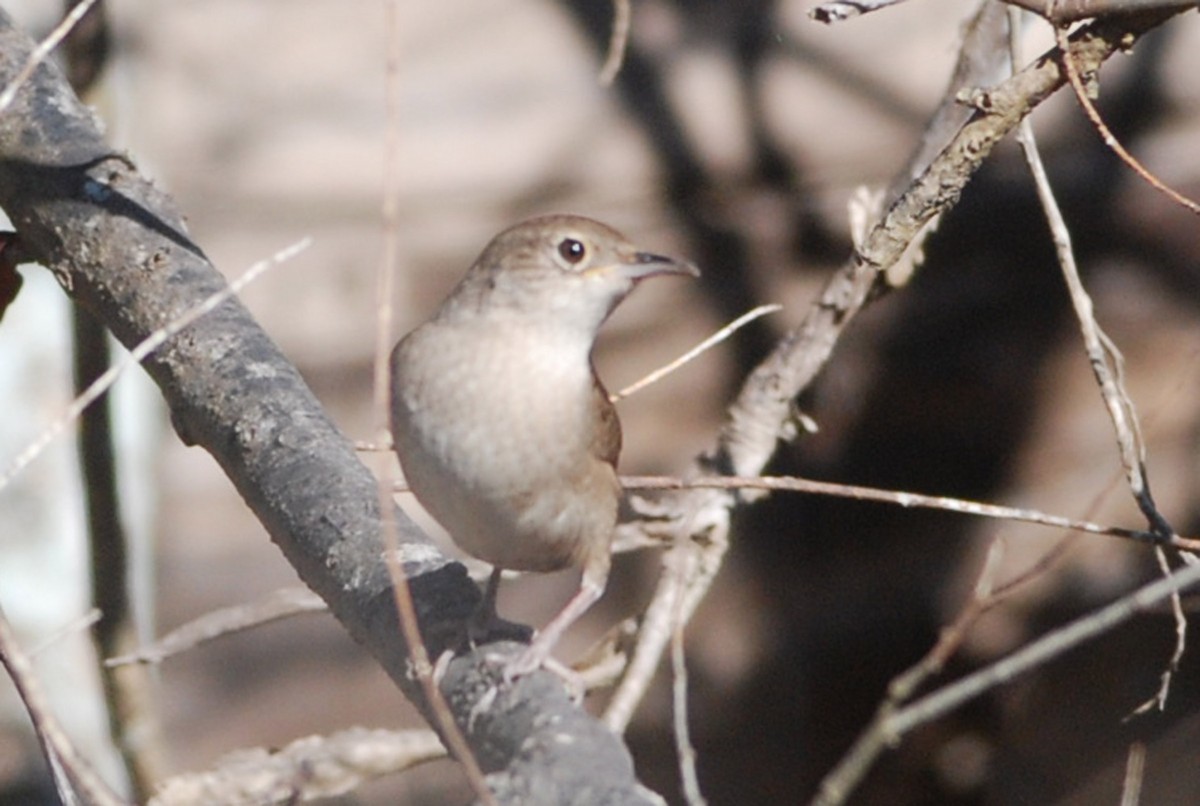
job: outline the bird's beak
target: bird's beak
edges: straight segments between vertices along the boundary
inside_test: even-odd
[[[652,276],[664,274],[675,274],[696,277],[700,275],[698,268],[689,262],[655,254],[642,252],[635,252],[632,260],[618,264],[615,268],[628,279],[636,281]]]

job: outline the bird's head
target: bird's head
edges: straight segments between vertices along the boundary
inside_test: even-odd
[[[458,307],[467,306],[481,312],[538,317],[594,331],[640,280],[662,274],[699,275],[697,268],[688,262],[639,250],[615,229],[592,219],[571,215],[555,215],[530,219],[499,233],[486,247],[446,304]]]

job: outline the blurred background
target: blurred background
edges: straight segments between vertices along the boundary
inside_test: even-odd
[[[678,474],[713,443],[730,397],[850,252],[847,204],[859,187],[886,188],[904,164],[949,82],[963,27],[977,3],[923,0],[828,28],[806,18],[812,2],[637,0],[625,68],[611,89],[597,83],[612,20],[608,0],[402,3],[398,64],[400,130],[387,130],[384,4],[309,0],[110,0],[111,55],[94,100],[114,140],[181,205],[195,239],[228,277],[308,235],[314,246],[249,288],[243,300],[296,365],[350,439],[376,438],[371,389],[385,148],[394,137],[402,188],[396,336],[426,317],[496,231],[528,215],[559,211],[591,215],[622,229],[645,249],[688,257],[704,269],[703,281],[645,283],[604,328],[596,364],[612,390],[634,381],[757,303],[786,306],[674,375],[621,403],[625,474]],[[969,598],[989,545],[1001,541],[1000,580],[1016,577],[1053,552],[1051,567],[982,619],[936,685],[982,665],[1157,575],[1150,551],[1107,538],[855,502],[780,494],[739,512],[727,565],[688,633],[692,728],[703,790],[711,803],[803,803],[871,717],[890,679],[921,658]],[[1124,485],[1110,425],[1091,376],[1031,183],[1015,148],[1006,143],[989,161],[929,243],[927,263],[910,286],[873,305],[849,330],[818,382],[799,402],[821,429],[783,448],[768,472],[990,501],[1130,527],[1142,525]],[[1116,803],[1131,742],[1147,744],[1144,803],[1200,801],[1200,661],[1188,650],[1164,711],[1130,715],[1156,692],[1174,646],[1174,622],[1167,611],[1148,614],[914,733],[880,762],[851,802],[902,804]],[[1149,447],[1149,476],[1161,509],[1181,534],[1197,532],[1200,234],[1195,219],[1122,168],[1066,95],[1047,102],[1033,117],[1100,321],[1120,348]],[[230,751],[350,728],[421,724],[382,672],[327,616],[314,614],[227,637],[162,664],[153,695],[163,774],[203,770]],[[216,608],[246,602],[299,581],[208,455],[179,443],[152,388],[132,377],[116,402],[123,502],[140,557],[134,574],[149,630],[156,635]],[[0,492],[0,602],[30,647],[52,638],[87,610],[81,483],[66,436],[14,486]],[[1200,23],[1194,13],[1174,20],[1102,71],[1100,110],[1119,138],[1170,186],[1200,197]],[[0,327],[4,463],[62,409],[71,394],[65,298],[43,271],[25,267],[26,286]],[[117,781],[79,630],[38,654],[38,669],[77,741]],[[25,718],[6,681],[0,683],[0,803],[52,803]],[[666,677],[642,705],[628,735],[643,782],[679,803]],[[570,659],[650,598],[658,557],[620,557],[607,596],[558,652]],[[438,761],[329,803],[458,803],[471,797],[454,764]],[[564,574],[507,583],[499,605],[504,615],[541,625],[571,595],[576,577]],[[53,3],[4,3],[37,36],[54,25]],[[1031,57],[1051,42],[1044,23],[1024,37]],[[436,532],[406,496],[400,504]]]

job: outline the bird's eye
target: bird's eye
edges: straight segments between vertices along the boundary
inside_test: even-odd
[[[558,253],[566,262],[573,265],[581,262],[586,255],[587,250],[584,244],[579,240],[572,238],[565,238],[558,244]]]

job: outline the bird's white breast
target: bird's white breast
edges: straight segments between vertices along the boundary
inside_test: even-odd
[[[436,320],[411,333],[397,349],[393,367],[397,389],[392,428],[406,479],[417,497],[465,551],[502,567],[535,570],[563,567],[577,560],[578,545],[598,529],[612,529],[616,506],[611,467],[595,459],[590,445],[595,425],[592,419],[593,392],[590,362],[591,334],[577,334],[568,329],[548,334],[513,322],[484,321],[443,326]],[[592,499],[598,493],[602,503],[597,510]]]

